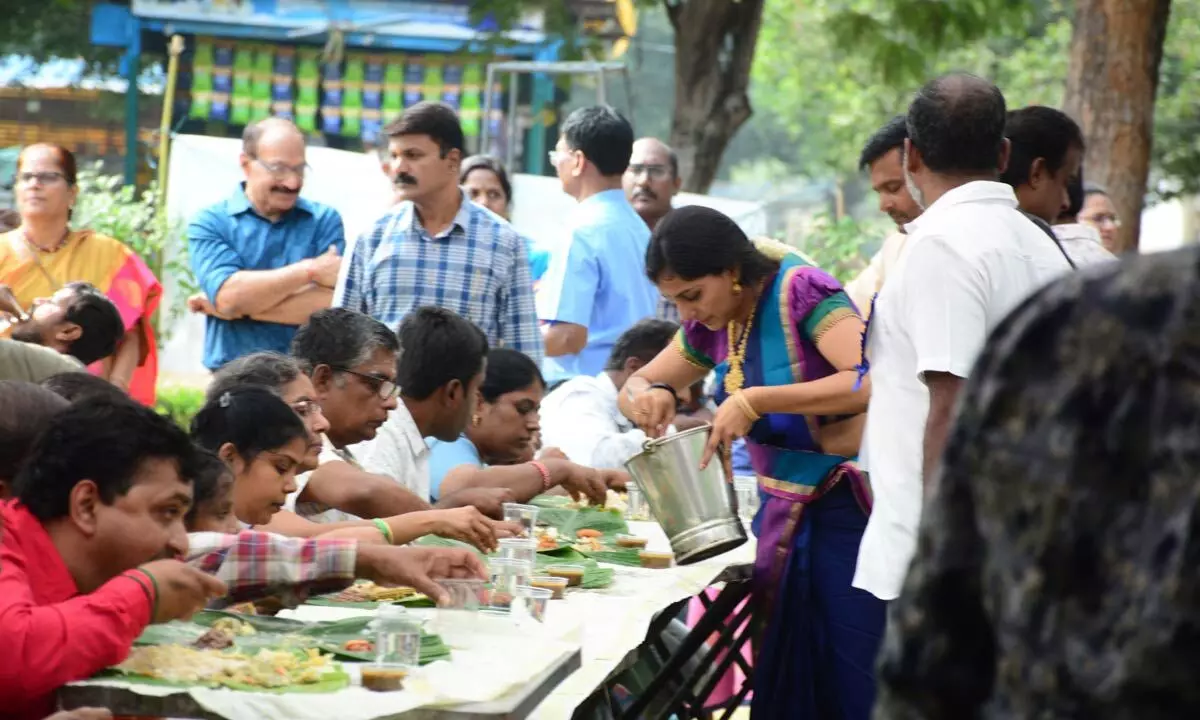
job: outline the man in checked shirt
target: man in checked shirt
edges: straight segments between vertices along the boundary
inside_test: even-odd
[[[358,240],[349,259],[350,267],[334,293],[333,305],[369,314],[396,331],[402,319],[417,307],[429,305],[444,307],[474,322],[486,335],[491,346],[516,348],[540,363],[544,347],[537,321],[525,241],[503,218],[470,201],[457,182],[464,153],[464,135],[455,110],[441,103],[422,102],[406,110],[400,118],[383,128],[388,138],[389,172],[401,201]]]

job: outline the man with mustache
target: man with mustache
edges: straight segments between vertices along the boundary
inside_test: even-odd
[[[634,144],[629,163],[621,179],[627,199],[652,232],[660,219],[672,210],[672,199],[680,191],[682,180],[678,171],[678,157],[670,147],[656,138],[648,137],[637,140]],[[659,298],[657,318],[678,323],[680,319],[679,313],[673,302],[665,298]]]
[[[1019,210],[1014,188],[997,180],[1009,161],[1010,143],[1005,137],[1006,103],[999,89],[989,81],[967,74],[951,74],[928,82],[916,95],[905,118],[909,137],[904,141],[903,168],[910,194],[924,212],[906,226],[909,242],[876,300],[866,347],[872,390],[862,455],[871,478],[874,504],[860,547],[853,585],[889,602],[898,596],[916,546],[916,533],[928,484],[940,459],[959,392],[990,333],[1019,302],[1072,267],[1056,242]]]
[[[905,225],[921,215],[921,209],[912,198],[906,186],[902,163],[903,145],[908,136],[905,116],[901,115],[893,118],[873,134],[864,147],[859,160],[859,169],[868,171],[872,188],[878,195],[880,211],[889,215],[896,224],[898,230],[886,238],[878,252],[873,256],[867,268],[844,287],[858,308],[864,319],[868,318],[872,308],[872,301],[895,266],[907,240]]]
[[[406,109],[401,117],[384,128],[388,143],[390,177],[402,199],[355,243],[348,270],[335,291],[334,305],[370,315],[394,330],[416,308],[428,305],[444,307],[476,323],[493,345],[512,347],[539,361],[542,356],[542,344],[536,318],[526,242],[507,221],[470,200],[459,184],[459,172],[464,156],[464,134],[456,112],[443,103],[423,102]]]
[[[199,212],[187,228],[190,263],[203,292],[188,299],[192,311],[207,314],[204,363],[211,371],[242,355],[263,350],[286,352],[296,330],[315,310],[330,306],[345,245],[342,219],[335,209],[299,198],[308,166],[305,160],[305,137],[290,121],[272,117],[246,126],[240,162],[246,179],[230,197]]]

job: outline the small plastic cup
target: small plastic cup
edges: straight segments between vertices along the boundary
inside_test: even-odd
[[[476,610],[488,604],[488,594],[485,580],[462,578],[449,578],[436,581],[444,588],[450,597],[449,604],[443,607],[447,609],[470,610]]]
[[[539,622],[544,622],[547,608],[553,592],[547,589],[528,586],[518,586],[512,604],[511,614],[519,617],[527,616]]]
[[[503,538],[498,540],[499,554],[500,558],[509,558],[527,562],[533,567],[536,563],[538,542],[530,538]]]
[[[648,542],[647,538],[622,534],[617,536],[616,541],[616,546],[623,548],[627,548],[644,549]]]
[[[544,576],[535,576],[530,579],[529,586],[544,589],[551,591],[551,595],[552,599],[562,599],[568,584],[568,580],[562,577]]]
[[[575,587],[581,584],[585,573],[585,569],[582,565],[566,564],[548,566],[545,570],[545,574],[553,577],[557,577],[566,579],[569,587]]]
[[[532,566],[527,562],[510,558],[495,558],[490,561],[491,586],[488,599],[488,609],[502,611],[508,611],[515,596],[517,587],[528,585],[532,572]]]
[[[651,519],[649,510],[641,490],[636,484],[630,483],[626,489],[626,510],[625,515],[627,519],[637,521],[647,521]]]
[[[522,538],[533,538],[539,509],[535,506],[515,503],[504,503],[502,507],[505,521],[521,525],[523,529]]]
[[[406,611],[402,606],[385,605],[380,607],[371,626],[375,633],[376,639],[375,643],[376,657],[373,665],[385,669],[412,669],[418,667],[420,654],[422,619]]]

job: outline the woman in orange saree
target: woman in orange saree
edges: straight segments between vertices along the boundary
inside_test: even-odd
[[[87,281],[105,293],[119,309],[126,331],[114,355],[89,367],[90,372],[105,378],[145,404],[154,404],[157,375],[157,349],[151,321],[163,293],[159,281],[136,253],[117,239],[87,230],[72,230],[67,223],[79,191],[76,184],[77,165],[72,152],[58,145],[38,144],[27,146],[18,157],[16,187],[21,226],[0,236],[0,284],[9,286],[19,303],[27,309],[39,298],[48,298],[69,281]]]

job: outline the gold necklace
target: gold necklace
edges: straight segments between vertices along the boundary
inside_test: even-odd
[[[743,368],[745,354],[754,319],[753,311],[746,322],[738,339],[735,344],[735,323],[730,321],[727,328],[728,346],[728,361],[729,367],[724,380],[724,385],[727,395],[732,395],[743,388],[745,380]]]

